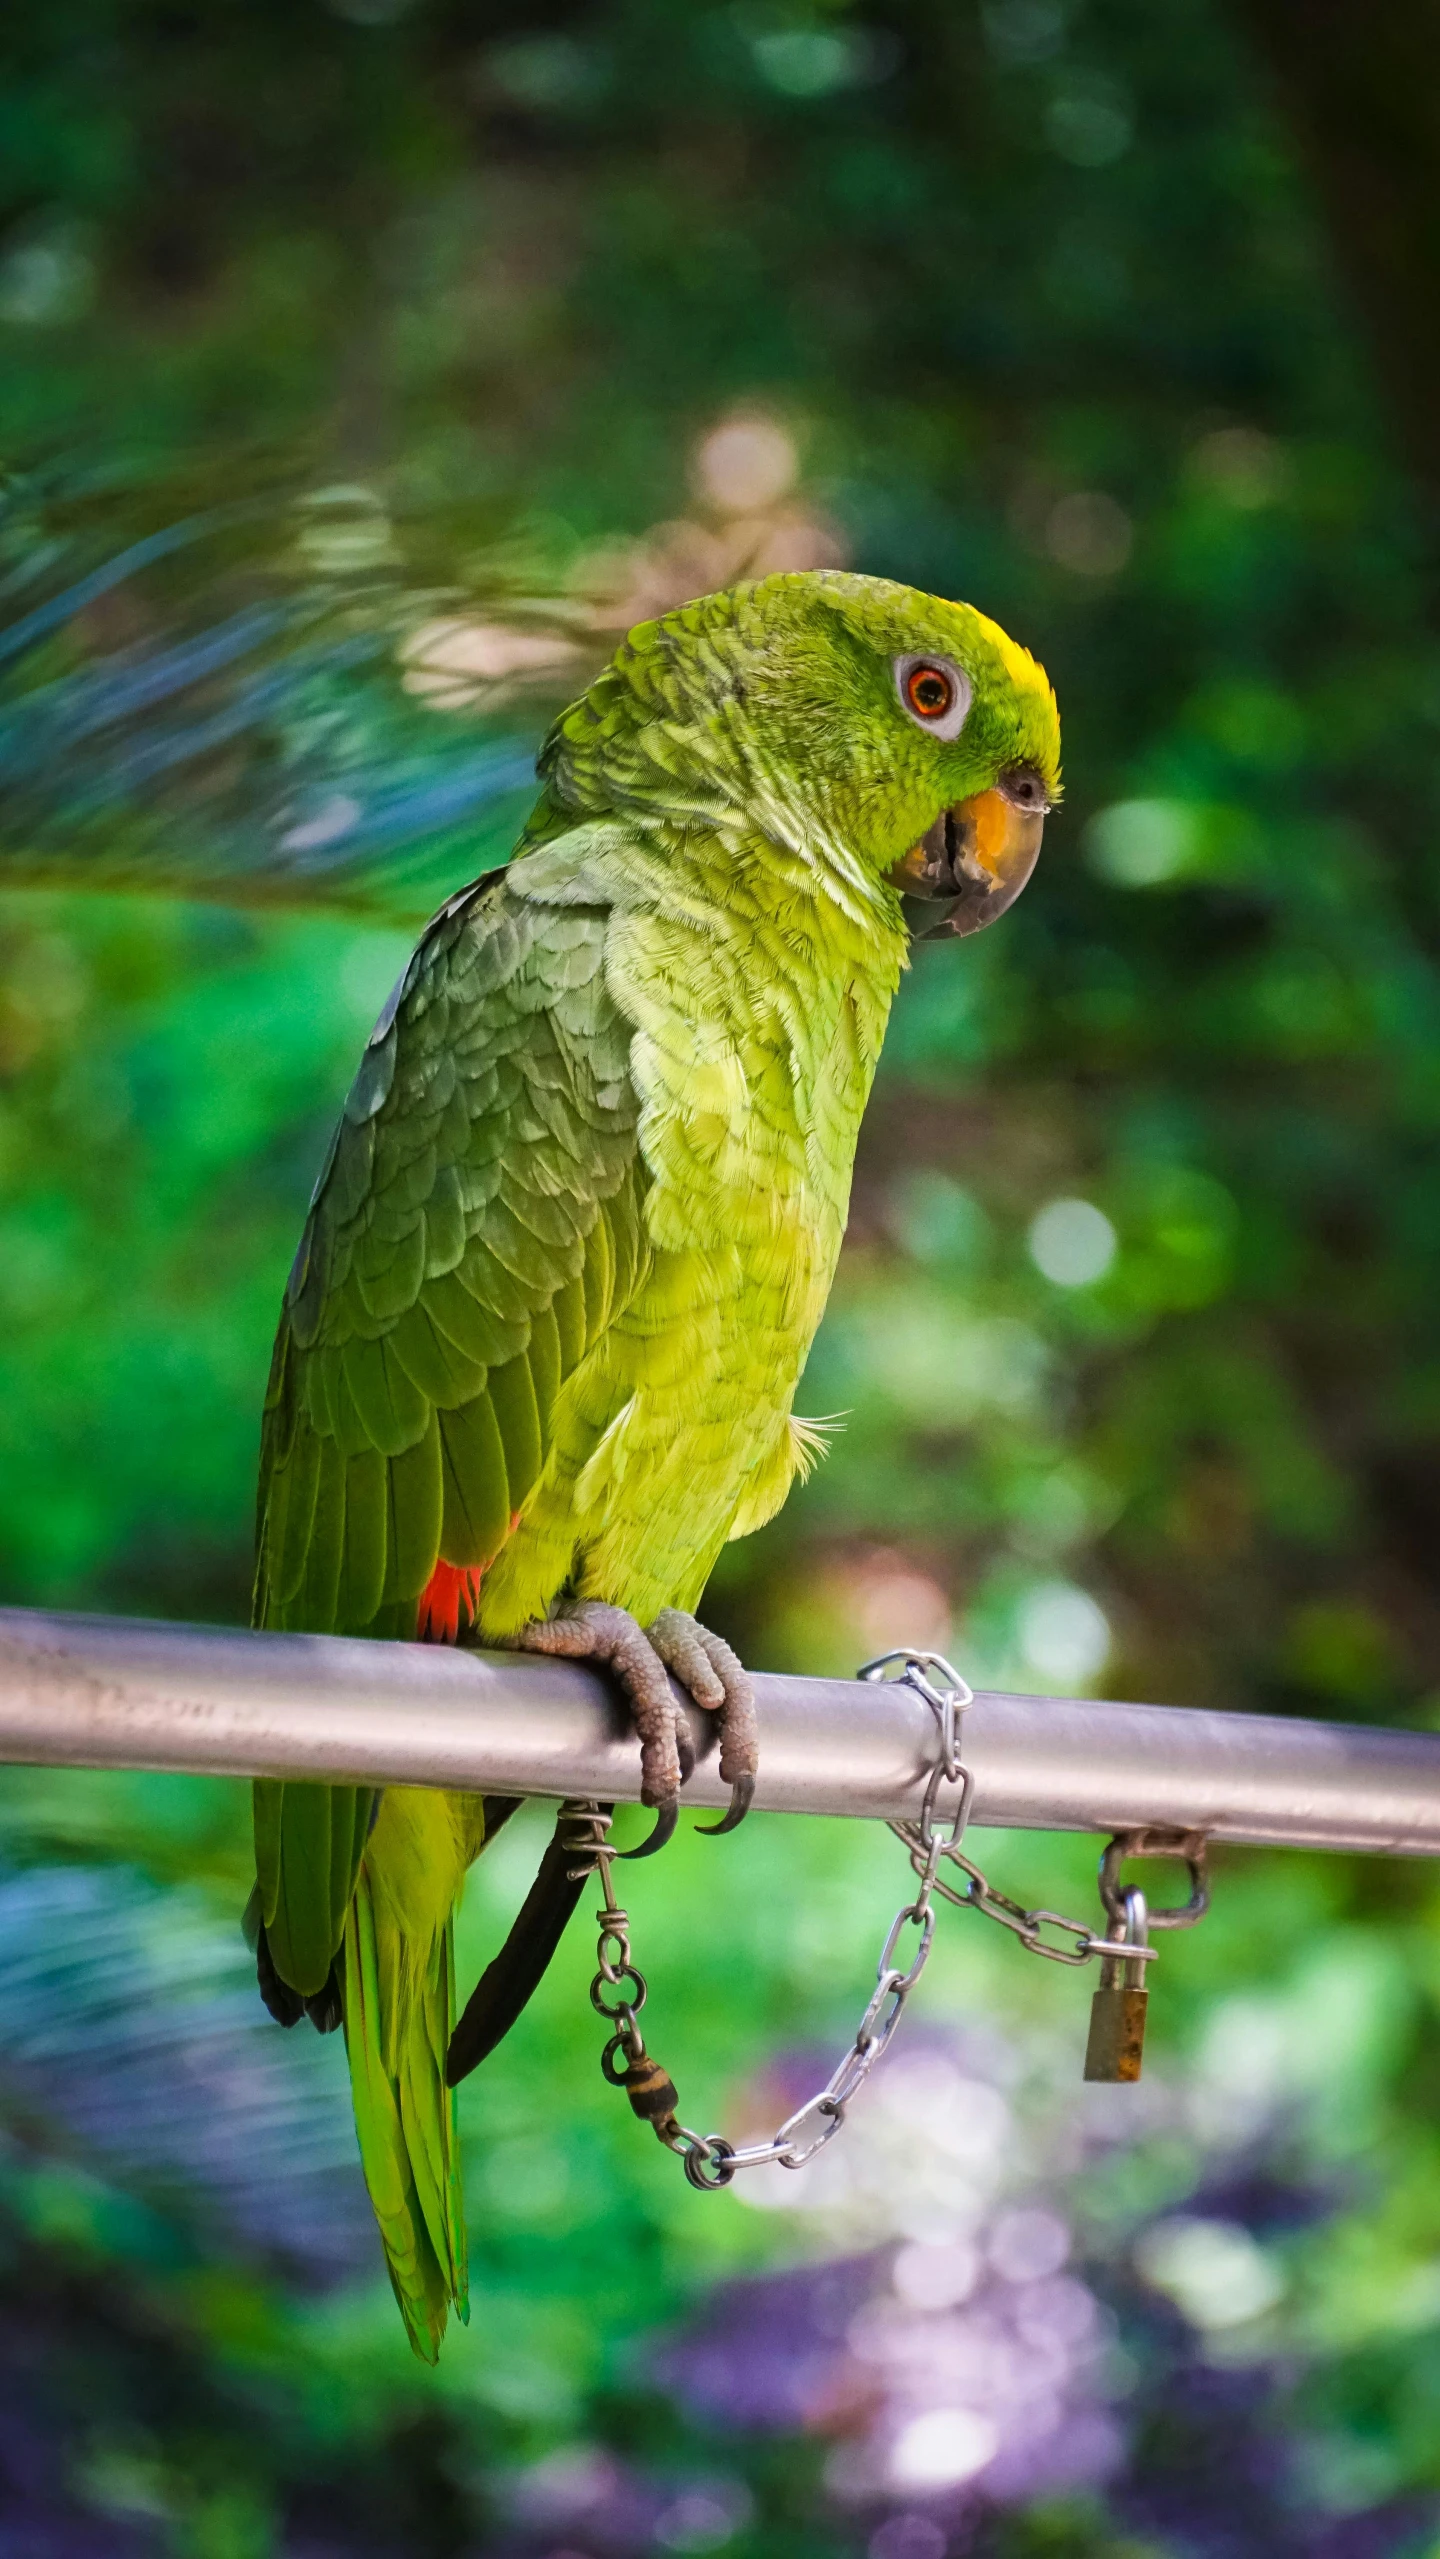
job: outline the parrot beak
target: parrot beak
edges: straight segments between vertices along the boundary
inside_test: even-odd
[[[890,884],[900,891],[915,938],[928,939],[974,934],[1013,906],[1031,876],[1039,854],[1048,802],[1041,777],[1027,766],[1004,774],[994,787],[943,811],[917,844],[888,874]]]

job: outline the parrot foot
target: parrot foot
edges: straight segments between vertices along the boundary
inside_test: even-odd
[[[629,1856],[652,1855],[672,1837],[678,1821],[679,1791],[694,1769],[694,1751],[688,1726],[677,1706],[666,1673],[671,1671],[699,1707],[719,1717],[721,1730],[720,1775],[732,1787],[731,1806],[719,1824],[705,1826],[713,1836],[736,1827],[753,1799],[757,1758],[757,1734],[753,1690],[747,1673],[730,1646],[686,1612],[666,1607],[644,1630],[628,1612],[606,1603],[586,1600],[562,1617],[531,1623],[515,1639],[523,1649],[603,1662],[612,1670],[625,1691],[642,1747],[642,1799],[658,1816],[651,1837]]]
[[[678,1820],[679,1788],[694,1768],[694,1751],[688,1727],[673,1698],[662,1653],[627,1611],[606,1603],[586,1600],[564,1616],[527,1624],[514,1639],[521,1649],[603,1663],[610,1668],[624,1690],[641,1744],[642,1802],[658,1813],[653,1834],[634,1855],[651,1855],[672,1837]],[[720,1703],[720,1686],[707,1661],[706,1673]]]
[[[731,1804],[719,1823],[699,1826],[706,1835],[720,1836],[739,1827],[753,1800],[758,1762],[758,1734],[753,1686],[748,1673],[730,1645],[685,1611],[669,1607],[659,1612],[646,1632],[654,1651],[689,1691],[698,1706],[718,1715],[721,1735],[719,1774],[731,1787]]]

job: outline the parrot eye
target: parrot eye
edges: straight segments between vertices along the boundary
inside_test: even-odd
[[[893,666],[900,703],[916,724],[948,743],[959,735],[970,707],[973,689],[963,671],[947,660],[925,656],[901,656]]]

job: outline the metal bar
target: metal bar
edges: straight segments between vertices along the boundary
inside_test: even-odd
[[[0,1609],[0,1762],[307,1778],[332,1777],[555,1797],[639,1798],[639,1750],[605,1681],[582,1666],[529,1656]],[[975,1776],[974,1821],[984,1825],[1100,1832],[1156,1825],[1203,1829],[1218,1839],[1418,1855],[1440,1854],[1440,1735],[1148,1705],[979,1692],[963,1721],[963,1753]],[[790,1812],[886,1818],[916,1811],[935,1743],[934,1717],[913,1690],[848,1681],[758,1676],[761,1747],[757,1805]],[[699,1760],[686,1799],[701,1808],[724,1804],[711,1721],[691,1709]]]

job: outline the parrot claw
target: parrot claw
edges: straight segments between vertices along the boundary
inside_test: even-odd
[[[680,1771],[680,1782],[682,1787],[686,1785],[693,1774],[696,1762],[695,1746],[687,1721],[682,1715],[676,1718],[675,1733],[675,1742]]]
[[[755,1789],[755,1776],[750,1772],[737,1777],[732,1786],[730,1806],[720,1821],[716,1824],[695,1826],[701,1835],[721,1836],[736,1830],[751,1808]]]
[[[679,1807],[678,1796],[671,1796],[656,1807],[656,1819],[650,1836],[636,1847],[621,1854],[625,1859],[634,1860],[648,1857],[657,1853],[671,1841],[678,1825]]]
[[[708,1835],[719,1836],[735,1830],[748,1812],[754,1797],[757,1744],[754,1693],[748,1673],[728,1643],[685,1612],[673,1608],[662,1610],[646,1631],[652,1647],[701,1708],[719,1718],[721,1742],[719,1767],[722,1779],[731,1785],[730,1807],[718,1823],[700,1826]]]

